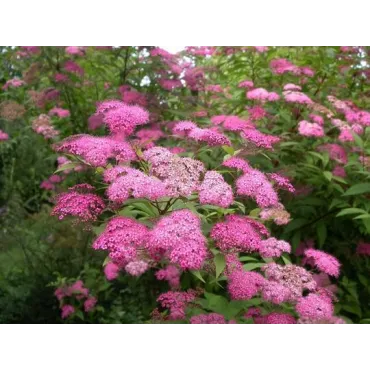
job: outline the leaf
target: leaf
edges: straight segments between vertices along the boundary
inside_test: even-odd
[[[80,164],[78,162],[75,162],[71,163],[67,163],[61,166],[55,171],[54,170],[54,174],[61,172],[66,170],[75,168],[75,167]]]
[[[329,171],[324,171],[323,174],[326,179],[327,179],[330,183],[333,177],[333,174]]]
[[[200,280],[205,283],[206,283],[201,274],[200,271],[196,270],[191,270],[191,273]]]
[[[233,148],[229,146],[223,145],[222,147],[224,151],[228,154],[232,156],[232,154],[233,156],[235,152]]]
[[[368,193],[370,192],[370,183],[362,183],[351,186],[343,195],[344,196],[348,196],[361,194]]]
[[[252,262],[250,263],[244,264],[243,267],[245,271],[251,271],[259,268],[265,265],[265,263],[257,262]]]
[[[216,277],[217,279],[224,270],[226,265],[225,257],[223,254],[219,253],[214,257],[214,261],[216,269]]]
[[[325,223],[324,222],[320,222],[319,224],[318,222],[317,228],[316,230],[318,239],[319,247],[321,247],[324,245],[327,235],[327,228]]]
[[[358,219],[369,219],[370,218],[370,214],[365,214],[358,216],[354,218],[355,220]]]
[[[238,259],[241,261],[258,261],[256,258],[248,256],[243,256]]]
[[[302,218],[299,218],[292,220],[287,226],[284,231],[285,232],[287,233],[295,230],[300,228],[309,222],[308,221],[308,220]]]
[[[292,263],[289,257],[284,255],[281,256],[281,257],[285,264],[285,265],[292,264]]]
[[[362,214],[366,213],[365,211],[359,208],[346,208],[339,212],[336,216],[337,217],[353,214],[364,213]]]
[[[106,226],[106,225],[104,222],[103,224],[95,227],[92,227],[92,229],[95,235],[97,236],[101,234],[104,230]]]

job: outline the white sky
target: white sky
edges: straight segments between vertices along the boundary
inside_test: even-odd
[[[161,48],[173,54],[177,53],[185,48],[184,44],[184,40],[161,40]]]

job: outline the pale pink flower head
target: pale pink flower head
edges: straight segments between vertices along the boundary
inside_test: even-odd
[[[268,47],[266,46],[254,46],[255,50],[259,53],[263,53],[267,51],[268,51]]]
[[[319,124],[315,123],[311,123],[307,121],[304,120],[299,122],[298,127],[298,131],[300,135],[308,137],[323,137],[325,134],[323,128]]]
[[[158,280],[167,280],[171,288],[175,289],[179,288],[180,284],[180,280],[181,272],[176,266],[172,265],[168,265],[167,267],[156,272],[155,275]]]
[[[248,108],[249,117],[252,121],[256,121],[261,119],[267,116],[267,113],[263,107],[259,106],[253,106],[255,107]]]
[[[187,305],[195,300],[196,296],[196,291],[189,290],[185,292],[180,291],[176,292],[170,291],[162,294],[158,297],[157,302],[163,307],[161,308],[166,308],[170,310],[169,317],[170,320],[180,320],[185,319],[185,310]]]
[[[119,270],[120,270],[119,266],[112,262],[108,262],[104,269],[104,273],[106,277],[107,280],[113,280],[117,278],[119,274]]]
[[[274,181],[276,187],[290,192],[293,193],[295,192],[295,188],[294,187],[291,183],[290,179],[284,176],[277,173],[270,173],[269,175],[268,173],[268,178],[273,181]]]
[[[60,118],[65,118],[70,116],[70,114],[69,110],[56,107],[50,110],[48,114],[51,116],[55,115],[59,117]]]
[[[284,225],[289,223],[290,221],[290,216],[289,212],[286,211],[284,207],[281,203],[279,203],[275,206],[271,207],[262,209],[259,216],[263,220],[272,220],[278,225]]]
[[[252,90],[251,90],[246,93],[246,97],[251,100],[256,100],[261,102],[264,103],[268,101],[276,101],[280,99],[280,97],[277,93],[273,92],[268,92],[266,89],[262,88],[257,88]]]
[[[273,149],[273,145],[279,142],[280,138],[276,136],[265,134],[254,128],[250,129],[249,128],[247,129],[243,129],[241,135],[242,138],[248,142],[250,142],[259,147],[272,150]]]
[[[267,258],[280,257],[284,252],[289,253],[290,253],[291,249],[291,247],[289,243],[283,240],[277,240],[276,238],[272,237],[261,241],[261,246],[259,250],[259,253],[262,257]]]
[[[304,104],[308,105],[313,104],[313,101],[305,94],[301,92],[295,91],[284,91],[283,93],[285,101],[287,102],[300,104]]]
[[[322,126],[324,125],[324,118],[318,115],[312,114],[309,115],[309,116],[312,121],[313,122],[314,122]]]
[[[281,304],[281,303],[289,301],[291,298],[291,290],[285,286],[277,282],[271,281],[265,281],[265,282],[262,286],[261,291],[262,289],[261,295],[264,300],[268,302],[271,302],[275,304]]]
[[[300,91],[303,89],[299,86],[291,83],[287,83],[289,84],[284,85],[283,90],[294,91]]]
[[[326,144],[319,146],[317,149],[320,151],[325,151],[329,153],[329,157],[333,160],[334,160],[342,164],[346,164],[348,161],[348,159],[346,151],[343,147],[337,144]]]
[[[253,81],[247,80],[245,80],[241,82],[238,85],[239,88],[245,88],[250,89],[254,87],[254,85]]]
[[[65,52],[68,54],[73,55],[84,56],[85,52],[85,47],[77,46],[69,46],[65,48]]]
[[[340,273],[340,263],[336,258],[329,254],[322,251],[311,248],[304,252],[306,258],[305,263],[314,265],[319,271],[327,273],[328,275],[338,277]]]
[[[204,179],[199,189],[199,200],[201,204],[207,204],[219,206],[225,208],[229,207],[233,202],[233,193],[232,189],[230,185],[226,183],[222,175],[215,171],[207,171],[205,175]]]
[[[4,84],[2,88],[3,90],[7,90],[9,87],[13,87],[16,88],[22,86],[26,84],[25,81],[22,80],[18,78],[14,78],[10,80],[9,80]]]
[[[1,130],[0,131],[0,141],[5,141],[9,139],[9,135]]]
[[[149,269],[149,266],[147,262],[140,260],[136,260],[138,261],[133,261],[128,263],[125,267],[125,270],[129,275],[138,277],[139,276],[140,276]]]
[[[302,74],[300,68],[296,66],[288,60],[283,58],[279,59],[273,59],[270,63],[270,67],[273,73],[277,75],[280,75],[289,72],[293,73],[294,75],[298,75]]]
[[[71,305],[63,305],[61,309],[62,311],[61,315],[62,319],[66,319],[72,315],[75,311],[75,308]]]

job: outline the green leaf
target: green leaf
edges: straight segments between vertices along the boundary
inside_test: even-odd
[[[284,255],[281,256],[281,257],[285,264],[285,265],[292,264],[292,263],[289,257]]]
[[[333,177],[333,174],[329,171],[324,171],[323,174],[326,179],[327,179],[330,183]]]
[[[346,215],[362,213],[362,214],[366,213],[365,211],[359,208],[347,208],[345,209],[344,209],[337,214],[336,217],[344,216]]]
[[[214,257],[214,261],[216,269],[216,278],[218,278],[223,271],[226,265],[225,257],[223,254],[219,253]]]
[[[80,164],[81,163],[75,162],[71,163],[67,163],[61,166],[55,171],[54,170],[54,174],[65,171],[66,170],[75,168],[76,166]]]
[[[258,261],[256,258],[248,256],[243,256],[238,259],[241,261]]]
[[[369,219],[370,218],[370,214],[364,214],[359,216],[358,216],[353,219]]]
[[[199,270],[191,270],[190,272],[196,277],[203,282],[206,283],[201,274]]]
[[[348,196],[362,194],[366,193],[370,193],[370,183],[362,183],[351,186],[343,195],[344,196]]]
[[[245,271],[251,271],[259,268],[265,265],[265,263],[257,262],[253,262],[245,264],[244,265],[243,267]]]
[[[225,152],[232,156],[232,154],[233,156],[235,152],[233,148],[229,146],[223,145],[222,147]]]
[[[293,220],[287,225],[287,226],[284,231],[285,232],[287,233],[298,229],[302,227],[303,226],[308,223],[308,219],[298,218]]]
[[[317,228],[316,230],[318,239],[319,247],[321,247],[324,245],[327,235],[327,228],[325,223],[324,222],[320,222],[317,224]]]

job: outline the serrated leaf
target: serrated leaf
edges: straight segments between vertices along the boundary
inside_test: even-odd
[[[195,270],[191,270],[191,273],[200,280],[205,283],[205,281],[202,276],[200,272],[201,271]]]
[[[366,213],[365,211],[359,208],[347,208],[342,210],[335,216],[338,217],[353,214],[364,213],[362,214]]]

